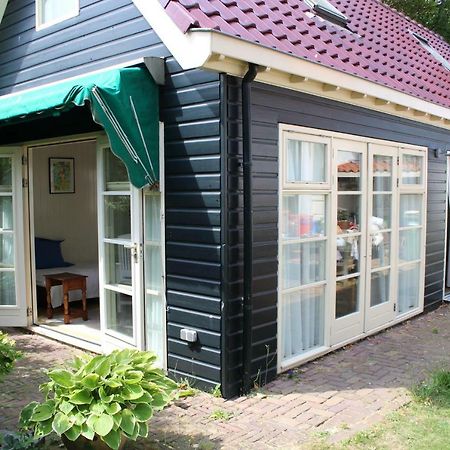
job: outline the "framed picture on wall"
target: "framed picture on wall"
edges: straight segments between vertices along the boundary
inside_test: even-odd
[[[50,194],[60,194],[75,193],[74,158],[49,158],[49,180]]]

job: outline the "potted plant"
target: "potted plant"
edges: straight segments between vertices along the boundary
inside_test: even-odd
[[[115,351],[108,355],[91,356],[85,355],[76,358],[68,368],[50,370],[48,374],[50,381],[41,385],[40,390],[45,394],[45,401],[41,403],[33,402],[24,408],[21,415],[21,424],[26,429],[31,429],[36,437],[42,437],[54,432],[61,437],[67,449],[72,450],[109,449],[122,449],[128,439],[136,440],[139,436],[148,437],[148,421],[153,415],[154,411],[161,410],[173,399],[177,384],[165,376],[164,372],[154,366],[156,354],[128,349],[119,351]]]

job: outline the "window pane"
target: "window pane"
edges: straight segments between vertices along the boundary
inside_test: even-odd
[[[374,155],[373,160],[373,191],[392,191],[392,168],[393,158],[389,156],[379,155]]]
[[[7,157],[0,157],[0,192],[12,192],[12,162],[11,158]]]
[[[61,18],[77,14],[78,8],[79,0],[41,0],[42,10],[42,22],[43,24],[56,21]]]
[[[286,163],[287,171],[287,182],[311,182],[313,183],[326,182],[327,178],[326,174],[327,170],[327,148],[326,144],[320,143],[307,142],[289,139],[287,142],[287,159]]]
[[[338,191],[357,191],[361,190],[361,154],[356,152],[342,151],[338,151]]]
[[[422,179],[423,167],[422,169],[423,161],[423,157],[419,156],[411,155],[403,155],[402,159],[401,176],[402,184],[408,184],[406,185],[417,184],[422,184]]]
[[[0,197],[0,230],[13,230],[13,206],[12,197]]]
[[[145,233],[145,239],[148,241],[155,241],[159,242],[161,239],[161,222],[160,199],[160,195],[145,195],[145,222],[146,226]]]
[[[413,229],[411,230],[400,231],[399,246],[399,254],[400,262],[412,261],[420,259],[421,247],[421,229]]]
[[[371,222],[371,227],[379,230],[389,228],[391,228],[391,221],[392,199],[392,194],[374,194],[373,197],[373,207]]]
[[[164,360],[164,344],[165,338],[164,334],[165,320],[165,307],[162,295],[150,295],[146,294],[146,319],[145,323],[146,331],[146,341],[147,349],[156,353],[160,366],[163,366]]]
[[[389,301],[390,283],[390,269],[372,273],[371,276],[371,299],[370,304],[372,307],[381,304],[385,303]]]
[[[11,272],[0,272],[0,305],[4,306],[7,305],[16,305],[15,284],[15,273],[11,271]]]
[[[415,226],[421,225],[422,219],[422,194],[402,194],[400,197],[400,227]]]
[[[401,314],[417,308],[419,304],[420,272],[420,262],[411,266],[399,268],[398,283],[398,314]]]
[[[372,248],[371,265],[371,269],[384,267],[390,265],[391,241],[391,232],[379,232],[370,235],[371,242]]]
[[[283,239],[293,239],[323,236],[326,234],[326,195],[283,195],[283,226],[282,233]]]
[[[0,233],[0,268],[14,268],[14,241],[12,233]]]
[[[343,276],[358,272],[359,272],[360,250],[360,241],[359,237],[338,237],[337,240],[336,263],[337,267],[337,276]]]
[[[300,244],[287,244],[283,246],[283,288],[289,288],[296,287],[325,280],[326,241],[319,241]]]
[[[123,334],[130,337],[133,337],[133,317],[132,296],[112,291],[106,289],[105,292],[107,324],[106,325],[107,329]]]
[[[283,359],[290,358],[324,345],[324,317],[325,289],[322,285],[321,287],[309,288],[293,294],[285,295],[283,299]]]
[[[353,278],[337,281],[336,286],[336,310],[335,317],[339,318],[359,311],[359,300],[360,278],[359,276]]]
[[[145,281],[146,289],[155,290],[153,291],[162,292],[162,271],[161,250],[159,246],[155,245],[147,245],[145,253]]]
[[[361,195],[339,195],[338,198],[337,221],[337,234],[344,233],[360,230],[360,203]]]
[[[132,286],[132,269],[131,250],[126,248],[122,245],[114,244],[105,244],[105,260],[104,264],[105,270],[105,284],[112,284],[128,286]]]
[[[105,149],[104,154],[105,162],[104,160],[105,170],[105,184],[106,182],[105,190],[109,191],[114,190],[121,190],[126,191],[130,189],[130,184],[126,167],[119,158],[114,155],[110,149]]]
[[[131,236],[131,224],[130,201],[130,195],[104,195],[105,209],[104,207],[105,215],[105,238],[116,238],[129,240]]]

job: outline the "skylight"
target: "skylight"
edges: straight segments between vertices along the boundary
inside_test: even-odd
[[[340,12],[339,10],[326,0],[305,0],[306,4],[312,8],[317,15],[329,21],[345,28],[347,27],[348,19],[345,15]]]
[[[411,33],[418,42],[439,62],[448,70],[450,71],[450,62],[447,60],[433,47],[431,45],[427,39],[419,34],[415,32],[411,32]]]

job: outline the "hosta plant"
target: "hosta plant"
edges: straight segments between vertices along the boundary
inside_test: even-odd
[[[9,338],[7,334],[0,331],[0,378],[5,375],[9,373],[13,368],[16,360],[22,357],[22,353],[16,349],[15,345],[15,341]]]
[[[55,369],[48,372],[49,381],[39,387],[46,397],[43,403],[32,402],[22,411],[21,422],[24,428],[32,429],[36,437],[46,436],[53,431],[62,437],[64,442],[81,440],[102,441],[110,448],[115,450],[120,447],[124,437],[134,440],[148,435],[148,421],[156,410],[163,409],[174,397],[177,387],[176,383],[165,376],[164,372],[154,366],[156,356],[152,353],[126,349],[103,356],[87,356],[77,357],[67,369]]]

